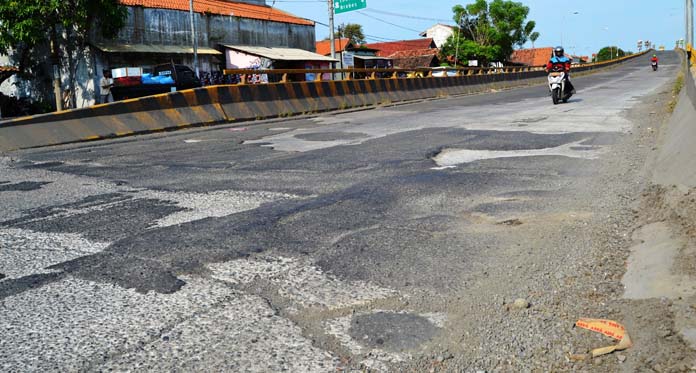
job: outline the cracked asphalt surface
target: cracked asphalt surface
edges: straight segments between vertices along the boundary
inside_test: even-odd
[[[596,264],[597,236],[610,239],[599,227],[612,226],[628,207],[619,197],[640,192],[632,183],[637,171],[627,163],[648,151],[631,148],[632,136],[641,120],[636,113],[645,102],[659,99],[679,68],[676,54],[666,52],[657,74],[640,58],[607,71],[574,80],[579,93],[566,105],[553,106],[545,87],[538,86],[482,95],[450,98],[368,110],[165,133],[102,142],[44,148],[4,154],[0,160],[0,321],[0,366],[3,371],[95,371],[108,370],[289,372],[324,372],[355,369],[381,371],[496,371],[588,369],[564,358],[569,350],[594,341],[567,327],[577,317],[618,315],[601,297],[575,299],[593,287],[594,276],[604,276],[610,290],[621,284],[606,271],[585,271]],[[531,308],[514,313],[508,305],[519,296],[530,301]],[[612,370],[616,363],[607,361],[602,369]]]

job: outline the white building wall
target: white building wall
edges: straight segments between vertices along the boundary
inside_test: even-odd
[[[425,37],[433,39],[435,44],[437,48],[441,48],[444,45],[448,38],[454,34],[454,29],[450,26],[438,24],[430,28],[425,32]]]

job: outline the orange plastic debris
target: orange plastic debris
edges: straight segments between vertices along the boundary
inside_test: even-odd
[[[609,346],[595,349],[591,351],[591,356],[596,357],[608,354],[617,351],[625,350],[633,346],[631,339],[623,325],[611,320],[597,319],[582,318],[576,322],[575,326],[595,332],[600,333],[619,341],[619,343],[613,346]]]

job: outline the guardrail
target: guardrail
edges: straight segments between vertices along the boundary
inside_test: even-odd
[[[694,49],[692,45],[688,44],[686,49],[687,55],[688,56],[690,56],[690,61],[692,65],[696,65],[696,49]]]
[[[546,66],[504,66],[502,67],[443,67],[407,69],[395,68],[388,69],[368,68],[333,69],[223,69],[223,76],[232,76],[232,84],[286,83],[291,82],[308,81],[374,79],[401,79],[418,78],[472,76],[504,74],[544,71]],[[584,70],[607,66],[648,53],[647,52],[596,63],[573,64],[573,70]],[[259,79],[262,74],[267,79]],[[306,79],[309,74],[314,79]]]

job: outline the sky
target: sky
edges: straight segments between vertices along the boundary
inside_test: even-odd
[[[534,45],[540,47],[563,45],[570,53],[577,55],[590,55],[605,46],[616,45],[625,50],[637,51],[637,40],[650,40],[669,49],[674,47],[676,39],[685,38],[684,0],[585,0],[581,1],[533,0],[517,0],[530,8],[529,20],[537,21],[536,29],[541,35]],[[452,7],[458,4],[466,5],[474,0],[453,1],[449,0],[367,0],[367,9],[336,15],[336,25],[343,23],[361,23],[368,42],[388,41],[419,38],[419,33],[436,23],[446,23],[454,25]],[[268,4],[299,16],[317,21],[316,36],[319,40],[329,37],[327,0],[266,0]]]

